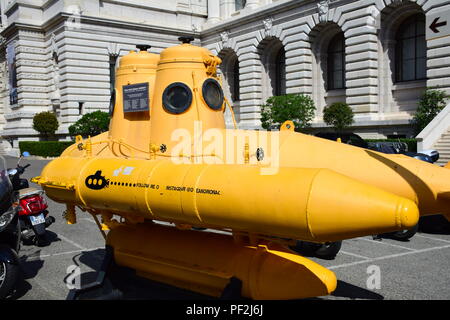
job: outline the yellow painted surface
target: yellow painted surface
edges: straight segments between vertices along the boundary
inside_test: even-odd
[[[212,55],[208,50],[194,46],[190,44],[183,44],[164,50],[161,54],[161,58],[157,72],[155,88],[154,106],[151,113],[152,120],[152,124],[149,129],[151,133],[150,142],[158,145],[165,144],[169,150],[177,143],[177,131],[181,133],[185,131],[193,135],[195,126],[195,121],[201,121],[201,132],[211,128],[225,128],[225,124],[223,110],[213,110],[207,106],[203,99],[202,90],[203,82],[208,78],[215,78],[216,75],[215,68],[211,69],[222,61],[219,58]],[[181,82],[187,85],[191,90],[193,96],[191,106],[184,112],[180,114],[172,114],[167,112],[162,106],[162,93],[166,87],[175,82]],[[212,74],[208,75],[209,70]]]
[[[150,132],[149,128],[150,124],[150,114],[151,110],[139,112],[130,112],[124,113],[122,104],[123,94],[122,86],[143,83],[147,83],[149,87],[149,106],[153,101],[153,94],[155,87],[155,81],[156,71],[159,60],[159,55],[153,54],[146,51],[135,52],[133,51],[121,58],[119,66],[116,72],[115,90],[117,103],[114,109],[114,113],[110,123],[110,128],[108,137],[113,141],[118,141],[131,142],[136,149],[133,150],[136,156],[142,155],[142,151],[148,152]],[[118,156],[130,156],[133,152],[117,143],[111,143],[111,152]]]
[[[134,227],[123,226],[112,230],[108,235],[107,244],[114,247],[114,257],[117,263],[131,267],[139,271],[139,275],[152,279],[204,294],[219,297],[232,277],[236,277],[242,281],[242,295],[247,298],[258,299],[298,299],[307,297],[328,295],[336,289],[337,281],[333,272],[278,245],[263,243],[257,246],[247,246],[235,244],[232,237],[228,235],[207,232],[189,231],[183,231],[175,228],[153,224],[144,224]],[[141,246],[142,239],[146,239],[146,246]]]
[[[205,49],[185,44],[162,50],[160,56],[144,52],[130,54],[122,58],[116,81],[116,103],[109,131],[88,139],[79,139],[58,158],[50,162],[35,181],[42,185],[49,197],[72,208],[76,206],[94,215],[101,215],[103,229],[109,229],[108,244],[112,245],[119,264],[137,269],[137,273],[149,278],[218,297],[232,275],[244,281],[243,294],[247,297],[262,299],[300,298],[328,294],[334,290],[337,282],[333,273],[302,257],[291,253],[280,245],[285,241],[297,239],[318,242],[333,241],[409,228],[417,223],[419,215],[440,213],[449,215],[450,170],[400,155],[388,155],[294,132],[293,122],[285,122],[279,132],[225,129],[223,109],[215,110],[208,107],[202,94],[202,85],[206,79],[217,79],[216,68],[220,60]],[[192,91],[192,102],[188,109],[179,114],[168,113],[162,106],[162,93],[173,82],[183,82]],[[149,112],[123,113],[123,86],[138,83],[149,83]],[[230,230],[235,234],[247,234],[249,241],[238,245],[228,237],[187,230],[191,225]],[[151,220],[174,222],[178,228],[155,226]],[[69,210],[68,222],[76,222],[74,211]],[[112,215],[125,217],[125,223],[118,222]]]
[[[261,176],[259,166],[229,165],[206,165],[176,164],[166,160],[126,160],[107,158],[78,161],[73,175],[64,183],[78,185],[74,191],[67,190],[64,198],[60,188],[44,185],[44,189],[50,198],[79,204],[86,208],[112,212],[125,216],[132,213],[146,218],[195,225],[203,225],[216,228],[227,228],[259,234],[320,242],[332,241],[409,228],[418,222],[418,210],[414,202],[344,176],[327,169],[281,168],[276,175]],[[58,179],[64,174],[65,166],[71,159],[60,158],[51,162],[43,171],[43,175],[50,181]]]

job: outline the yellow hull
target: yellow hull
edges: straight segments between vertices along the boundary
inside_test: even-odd
[[[51,161],[34,181],[41,184],[51,199],[67,204],[66,217],[69,223],[76,223],[75,206],[102,219],[101,231],[110,229],[106,241],[113,249],[115,259],[118,264],[136,269],[137,273],[146,277],[217,297],[233,277],[242,281],[242,296],[257,299],[295,299],[329,294],[336,288],[336,278],[332,272],[284,248],[295,240],[319,242],[334,241],[410,228],[416,225],[420,214],[450,213],[450,171],[403,156],[387,155],[293,132],[293,127],[285,123],[279,132],[225,130],[223,94],[215,68],[221,61],[207,50],[185,43],[165,50],[159,56],[143,51],[122,57],[117,74],[115,93],[109,132],[84,140],[80,137],[58,159]],[[189,230],[193,225],[231,231],[234,237]],[[153,219],[175,223],[178,228],[155,225]],[[113,214],[123,217],[120,222],[114,219]]]
[[[254,299],[298,299],[307,297],[328,295],[335,290],[337,281],[333,272],[313,262],[274,244],[260,244],[256,246],[236,244],[231,236],[206,232],[176,230],[176,228],[147,223],[132,227],[123,226],[112,229],[108,235],[107,244],[114,248],[114,256],[116,263],[135,269],[139,275],[147,278],[211,296],[219,297],[233,276],[242,282],[241,296]],[[142,239],[146,240],[146,246],[141,245]]]
[[[325,169],[281,168],[276,175],[261,175],[259,166],[217,165],[178,165],[166,160],[145,160],[62,158],[50,162],[44,170],[40,181],[49,197],[56,201],[69,203],[100,212],[110,212],[124,216],[137,215],[145,219],[160,220],[192,225],[246,232],[263,235],[320,242],[341,240],[370,234],[374,234],[410,228],[418,222],[418,210],[414,202]],[[74,187],[65,190],[61,185]]]

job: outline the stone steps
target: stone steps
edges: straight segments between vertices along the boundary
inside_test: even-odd
[[[437,150],[439,153],[439,160],[435,163],[438,165],[443,165],[448,164],[446,163],[450,161],[450,128],[446,133],[442,134],[441,138],[436,142],[432,148],[433,149]]]

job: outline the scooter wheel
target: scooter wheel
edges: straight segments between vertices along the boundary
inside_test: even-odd
[[[15,287],[20,275],[20,270],[18,265],[7,262],[2,261],[0,264],[0,300],[4,299],[13,293]]]

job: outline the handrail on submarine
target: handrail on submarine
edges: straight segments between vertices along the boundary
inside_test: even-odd
[[[181,153],[177,156],[169,155],[171,154],[157,153],[152,151],[144,150],[138,148],[124,142],[120,140],[112,139],[106,139],[108,140],[103,140],[95,142],[92,142],[91,145],[97,145],[105,143],[106,144],[110,147],[110,150],[114,150],[109,145],[111,142],[122,146],[122,145],[130,149],[131,152],[133,149],[140,152],[149,154],[149,158],[150,160],[152,155],[170,158],[178,158],[183,157],[187,158],[204,157],[218,157],[218,155],[214,153],[209,154],[205,154],[193,155],[188,156]],[[72,146],[70,151],[69,149],[69,155],[75,150],[77,150],[77,146]],[[151,147],[156,145],[151,144],[149,149],[153,149]],[[133,158],[135,155],[133,152],[131,155]]]

